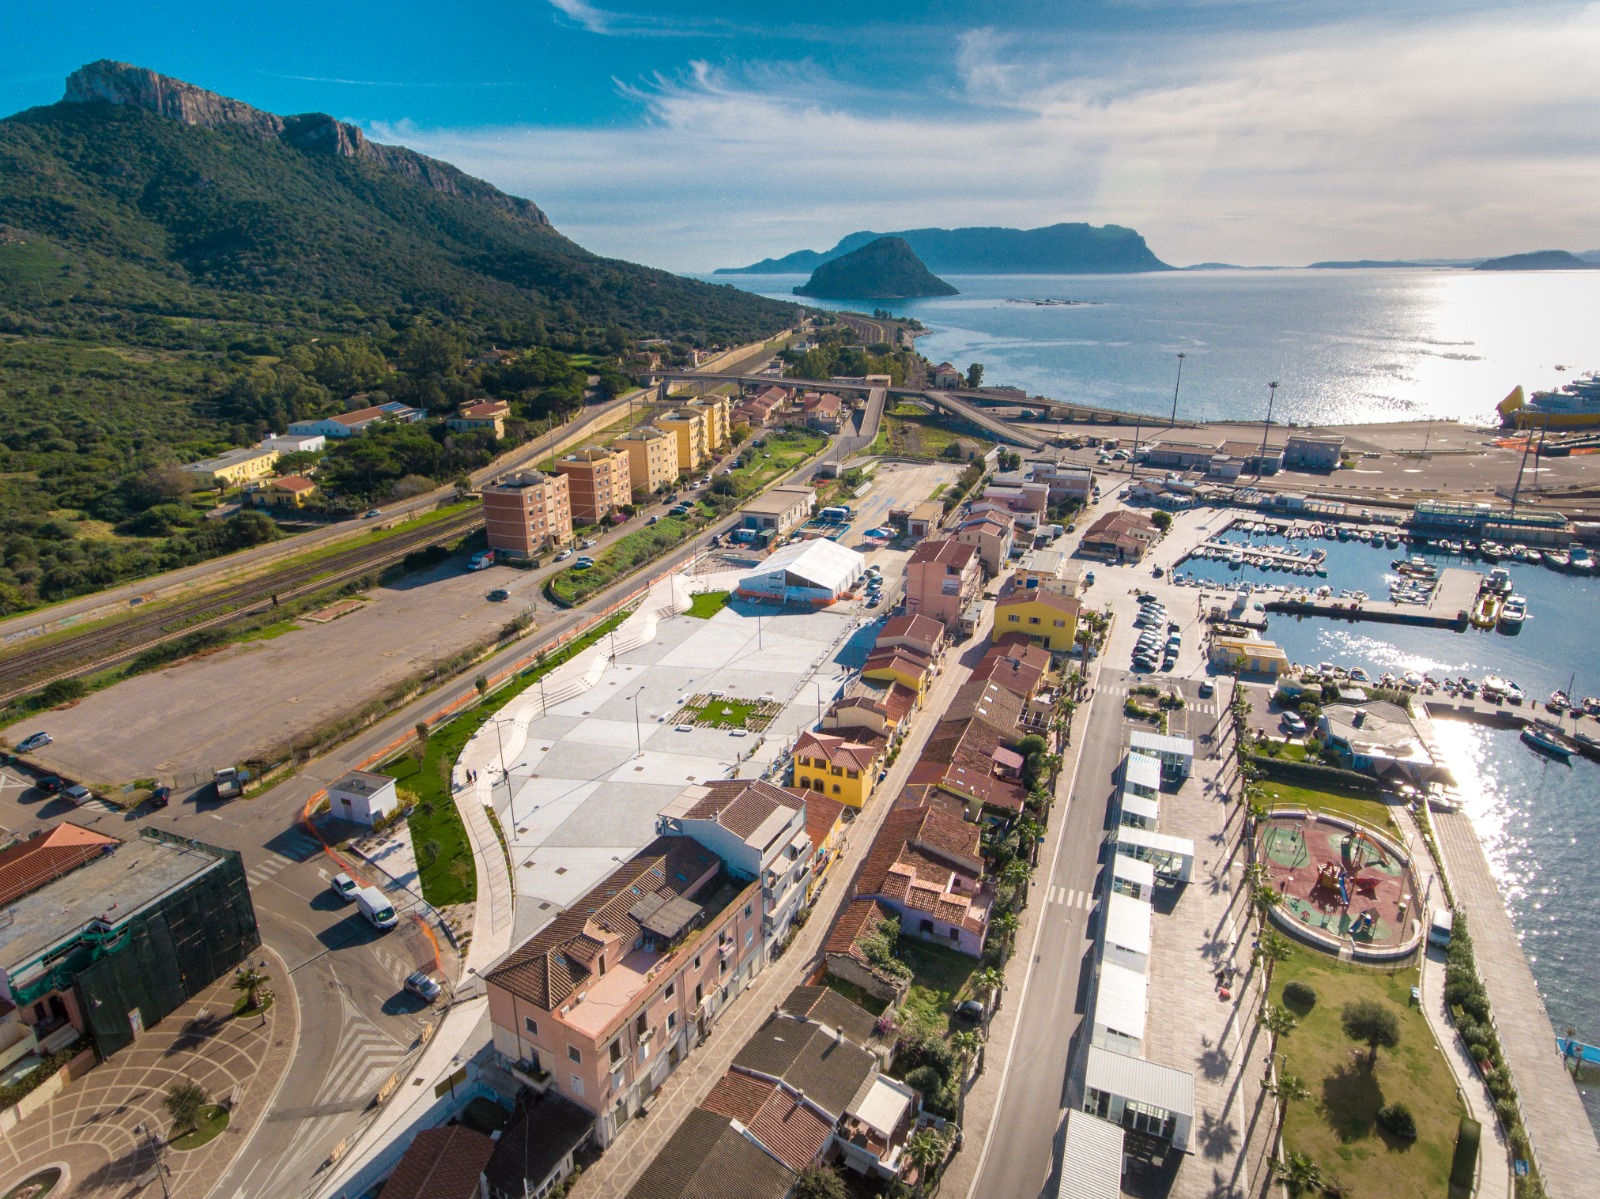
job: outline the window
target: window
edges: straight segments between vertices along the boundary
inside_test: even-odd
[[[959,929],[955,927],[950,927],[949,934],[952,941],[959,941]]]
[[[642,1037],[649,1031],[648,1018],[647,1013],[642,1012],[636,1017],[635,1024],[635,1034]]]
[[[746,947],[750,946],[753,940],[754,934],[754,929],[750,929],[746,931],[745,942]]]
[[[611,1043],[608,1048],[609,1058],[612,1063],[616,1063],[622,1061],[622,1052],[621,1041],[620,1038]]]
[[[839,784],[836,783],[832,785],[832,790],[833,794],[837,795],[841,793],[841,788]]]
[[[744,908],[743,914],[746,919],[751,918],[753,911],[753,904],[747,903]]]
[[[531,1017],[524,1017],[525,1032],[530,1036],[538,1036],[539,1031],[537,1021]]]
[[[1054,627],[1059,628],[1065,628],[1065,621],[1059,619],[1053,621]]]
[[[669,1033],[675,1030],[677,1022],[677,1012],[672,1012],[667,1015],[666,1028]]]
[[[1011,623],[1019,623],[1019,616],[1015,614],[1009,614],[1007,620]]]
[[[1041,623],[1040,618],[1036,617],[1030,617],[1028,623],[1031,625],[1038,625]]]
[[[568,1046],[567,1052],[570,1061],[581,1064],[582,1060],[581,1051],[575,1046]]]
[[[700,970],[702,963],[702,959],[700,955],[696,955],[693,961],[693,968],[696,970]]]
[[[847,771],[847,776],[851,779],[859,779],[859,771],[851,769]]]
[[[670,1000],[675,996],[676,988],[675,981],[667,984],[664,993],[664,998]]]

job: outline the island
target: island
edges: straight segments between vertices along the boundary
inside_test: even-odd
[[[1596,264],[1588,262],[1576,255],[1563,250],[1544,250],[1488,259],[1478,264],[1474,269],[1488,271],[1536,271],[1559,270],[1586,270],[1597,269]]]
[[[795,294],[820,298],[894,300],[959,294],[958,289],[933,274],[916,255],[907,241],[901,237],[885,236],[846,254],[819,265],[806,283],[793,289]]]

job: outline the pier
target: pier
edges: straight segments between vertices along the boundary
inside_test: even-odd
[[[1462,568],[1448,567],[1442,571],[1427,604],[1398,604],[1387,601],[1346,599],[1314,596],[1278,597],[1265,602],[1267,612],[1291,615],[1452,629],[1463,632],[1468,627],[1471,607],[1480,587],[1482,577],[1478,572]]]

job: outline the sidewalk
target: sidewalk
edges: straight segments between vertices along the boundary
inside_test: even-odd
[[[93,1069],[0,1140],[0,1195],[45,1166],[63,1167],[67,1175],[57,1194],[115,1199],[159,1193],[150,1148],[134,1128],[142,1124],[163,1140],[172,1128],[163,1103],[168,1087],[185,1078],[202,1084],[216,1103],[238,1092],[228,1128],[205,1146],[185,1152],[167,1150],[163,1155],[172,1199],[201,1199],[242,1150],[276,1094],[298,1041],[300,1014],[284,963],[271,950],[258,950],[267,957],[277,998],[264,1016],[231,1016],[236,998],[231,970],[134,1042]]]

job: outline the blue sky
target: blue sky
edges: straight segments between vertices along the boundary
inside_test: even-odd
[[[65,22],[51,5],[14,6],[0,50],[0,112],[56,101],[69,71],[101,56],[135,62],[278,112],[328,111],[386,139],[442,157],[544,206],[561,229],[593,249],[681,270],[701,270],[832,242],[852,229],[967,224],[1039,225],[1069,219],[1134,225],[1169,262],[1294,263],[1333,257],[1452,256],[1600,246],[1600,4],[1250,0],[1027,0],[909,4],[620,3],[550,0],[464,5],[280,1],[269,7],[82,2]]]

